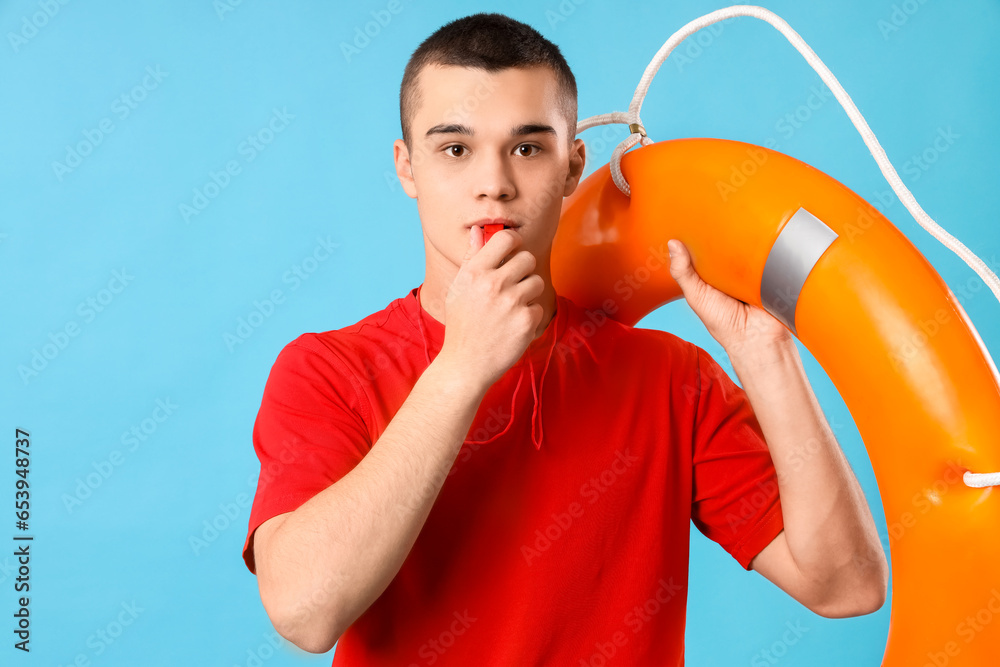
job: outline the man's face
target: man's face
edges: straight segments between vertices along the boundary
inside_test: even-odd
[[[418,74],[420,101],[410,125],[411,151],[398,139],[394,146],[397,173],[408,195],[416,199],[425,237],[428,271],[452,276],[466,254],[471,226],[487,219],[507,219],[522,238],[522,247],[536,255],[536,272],[548,280],[549,254],[561,211],[562,199],[576,188],[584,166],[583,140],[569,140],[567,121],[562,112],[555,73],[548,68],[508,69],[493,73],[464,67],[429,65]]]

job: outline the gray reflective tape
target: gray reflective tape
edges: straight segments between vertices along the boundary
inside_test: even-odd
[[[782,229],[769,252],[762,275],[760,291],[761,301],[764,309],[781,321],[796,335],[795,314],[798,297],[805,280],[820,257],[838,236],[829,226],[803,208],[799,208]]]

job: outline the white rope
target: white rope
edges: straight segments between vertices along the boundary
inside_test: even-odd
[[[705,27],[733,17],[746,16],[765,21],[780,32],[798,51],[819,75],[841,105],[860,134],[886,179],[900,200],[918,223],[936,239],[966,262],[990,288],[996,298],[1000,301],[1000,279],[981,259],[961,242],[935,222],[922,208],[900,178],[877,139],[853,101],[833,74],[802,38],[779,16],[762,7],[750,5],[733,5],[710,13],[691,21],[673,34],[658,51],[643,73],[627,112],[613,112],[592,116],[578,122],[577,133],[599,125],[618,123],[631,125],[632,133],[613,150],[610,163],[613,182],[626,196],[630,196],[630,188],[621,171],[620,162],[622,155],[638,143],[644,146],[652,144],[641,123],[640,114],[642,103],[652,81],[660,67],[673,50],[687,37]],[[968,486],[987,486],[1000,485],[1000,473],[980,474],[965,472],[964,480]]]
[[[963,476],[963,480],[968,487],[979,488],[1000,485],[1000,473],[976,474],[966,470]]]

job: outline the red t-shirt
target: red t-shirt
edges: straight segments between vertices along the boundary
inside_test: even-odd
[[[683,665],[690,521],[744,566],[783,529],[776,475],[758,422],[745,393],[704,350],[665,331],[630,327],[558,295],[555,317],[515,365],[488,390],[454,464],[410,553],[384,593],[341,635],[332,665],[398,666],[447,665]],[[292,510],[349,472],[373,446],[443,342],[445,328],[419,305],[417,288],[355,324],[338,330],[300,335],[280,352],[268,377],[252,437],[262,467],[242,555],[253,573],[252,532],[266,519]]]

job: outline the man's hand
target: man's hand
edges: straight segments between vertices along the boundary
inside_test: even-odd
[[[454,360],[463,371],[481,380],[487,388],[517,362],[533,339],[544,313],[543,306],[536,301],[543,292],[545,285],[543,278],[534,272],[536,261],[532,253],[521,248],[523,238],[514,230],[502,230],[495,233],[488,243],[483,243],[483,230],[475,225],[470,228],[469,247],[446,297],[445,312],[445,337],[440,354]]]
[[[778,320],[763,309],[733,298],[702,280],[694,268],[690,254],[682,242],[673,239],[668,242],[668,251],[671,259],[669,269],[671,275],[681,288],[688,304],[705,325],[708,331],[727,351],[744,350],[788,342],[792,336],[791,332]]]

